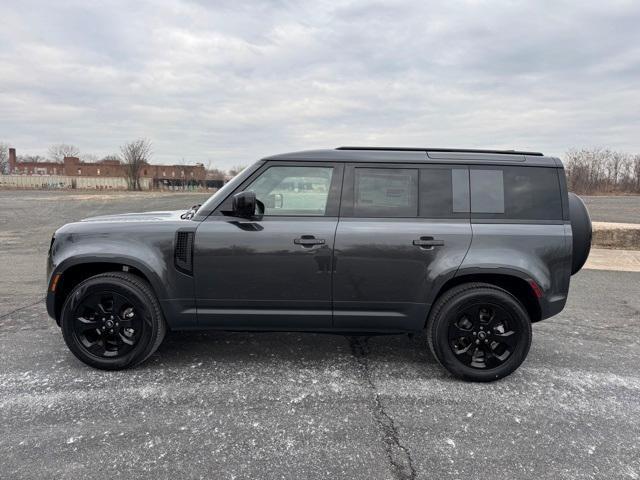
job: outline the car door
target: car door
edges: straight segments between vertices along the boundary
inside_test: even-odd
[[[467,168],[442,165],[355,164],[346,166],[340,218],[335,239],[333,288],[334,308],[334,327],[346,330],[397,331],[421,329],[424,324],[433,297],[442,284],[452,277],[462,262],[471,242],[471,230],[469,216],[469,189]]]
[[[330,329],[332,321],[331,300],[331,280],[333,247],[337,222],[343,168],[339,163],[287,162],[267,162],[230,195],[197,229],[194,250],[194,272],[198,319],[200,326],[247,329]],[[237,218],[231,214],[231,198],[240,191],[253,191],[265,207],[264,215],[253,219]]]

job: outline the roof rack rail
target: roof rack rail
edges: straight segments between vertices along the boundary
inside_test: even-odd
[[[399,147],[375,147],[353,146],[342,146],[335,149],[338,150],[361,150],[384,151],[413,151],[436,152],[467,153],[478,153],[501,154],[513,154],[520,155],[543,156],[543,153],[539,152],[535,152],[511,150],[501,150],[479,149],[464,149],[442,148],[421,148]]]

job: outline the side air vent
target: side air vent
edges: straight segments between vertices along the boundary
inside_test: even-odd
[[[175,249],[174,254],[174,260],[176,269],[186,274],[191,275],[193,274],[193,246],[194,232],[180,231],[176,233]]]

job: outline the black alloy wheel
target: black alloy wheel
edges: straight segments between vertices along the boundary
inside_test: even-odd
[[[111,291],[103,291],[91,294],[81,300],[74,310],[73,333],[82,347],[89,354],[109,358],[127,355],[132,350],[142,335],[146,323],[142,320],[147,314],[145,305],[136,305],[136,301],[128,298],[121,294]]]
[[[454,321],[450,322],[448,334],[449,344],[454,354],[464,365],[479,369],[488,369],[495,368],[503,364],[512,354],[517,346],[521,336],[519,325],[512,319],[510,314],[501,306],[493,304],[480,303],[464,307],[455,316]]]
[[[166,332],[166,326],[159,303],[150,285],[143,279],[130,273],[118,272],[109,272],[92,277],[75,286],[66,298],[61,315],[61,327],[64,339],[71,352],[84,363],[99,369],[114,370],[131,367],[143,362],[158,348]]]
[[[452,374],[463,379],[473,381],[492,381],[507,376],[517,369],[525,359],[530,348],[532,335],[530,318],[525,308],[519,300],[507,291],[494,285],[474,282],[456,286],[446,292],[437,299],[432,308],[427,323],[427,337],[429,346],[435,358]]]

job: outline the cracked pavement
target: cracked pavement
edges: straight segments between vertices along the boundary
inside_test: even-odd
[[[411,480],[416,478],[416,472],[409,450],[405,446],[401,444],[398,431],[393,420],[384,408],[376,386],[373,381],[369,364],[368,357],[370,352],[369,343],[370,337],[363,337],[355,336],[349,338],[350,346],[352,354],[357,360],[362,369],[365,384],[372,390],[373,399],[372,412],[380,431],[393,477],[402,480]]]
[[[569,303],[563,314],[535,325],[532,348],[526,363],[509,378],[490,384],[469,384],[452,379],[437,364],[426,348],[424,336],[355,337],[290,333],[176,332],[169,334],[157,353],[141,367],[124,372],[102,372],[84,366],[69,353],[56,326],[47,316],[42,301],[44,258],[52,230],[67,221],[96,213],[186,207],[201,199],[188,195],[79,200],[72,195],[47,192],[0,192],[0,201],[10,207],[0,212],[0,449],[0,478],[218,478],[303,479],[330,478],[378,479],[561,478],[640,478],[640,273],[586,270],[573,277]]]

